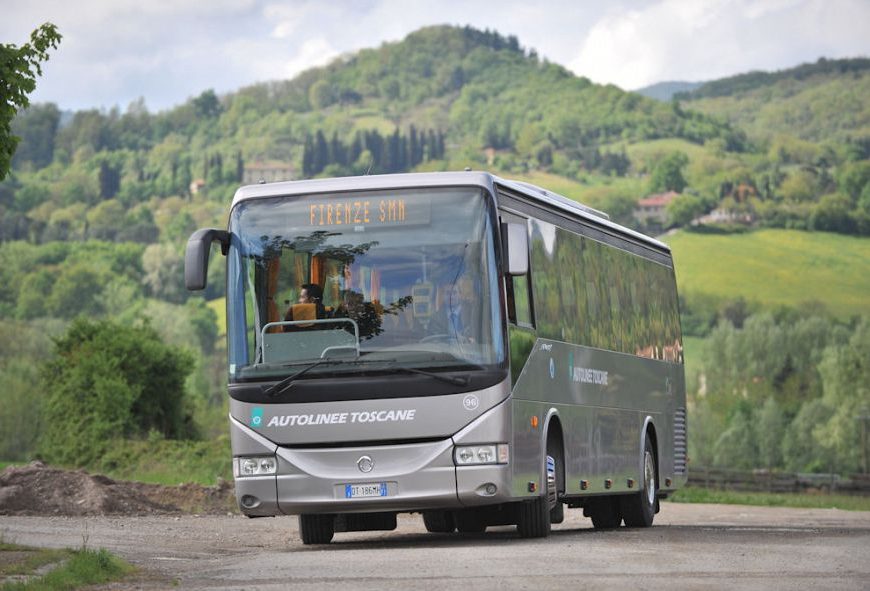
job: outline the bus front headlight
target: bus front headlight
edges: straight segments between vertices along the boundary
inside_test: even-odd
[[[509,459],[509,449],[508,444],[483,444],[485,445],[462,446],[456,446],[454,453],[454,458],[456,465],[507,464]]]
[[[236,476],[257,476],[275,474],[277,470],[277,463],[275,457],[261,457],[238,457],[235,464],[236,470]]]

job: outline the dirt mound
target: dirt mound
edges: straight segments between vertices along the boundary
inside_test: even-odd
[[[0,515],[55,515],[76,516],[99,515],[144,515],[189,513],[222,514],[236,511],[232,483],[222,482],[212,487],[189,484],[173,487],[132,482],[117,481],[101,475],[92,475],[83,470],[71,471],[48,467],[39,461],[22,467],[8,467],[0,473]]]

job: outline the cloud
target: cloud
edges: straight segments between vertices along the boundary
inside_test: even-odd
[[[166,109],[211,87],[221,94],[261,81],[291,78],[307,68],[324,65],[339,55],[400,40],[415,29],[434,24],[470,25],[517,36],[521,44],[598,82],[613,82],[629,89],[665,79],[709,79],[757,68],[778,69],[825,57],[841,57],[870,54],[866,23],[870,21],[870,3],[866,0],[631,0],[502,0],[497,4],[480,0],[235,0],[43,0],[0,0],[0,42],[24,43],[30,31],[46,20],[56,23],[64,37],[59,50],[52,52],[32,100],[57,102],[64,109],[123,106],[143,95],[150,109]]]
[[[576,57],[567,63],[574,72],[601,83],[614,83],[624,88],[633,89],[664,80],[708,80],[756,69],[770,70],[791,67],[823,56],[836,58],[866,54],[868,47],[865,23],[870,22],[870,4],[861,0],[777,0],[769,2],[754,2],[750,0],[667,0],[641,8],[620,12],[610,12],[594,25]]]

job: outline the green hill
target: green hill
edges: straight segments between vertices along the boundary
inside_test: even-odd
[[[774,73],[754,72],[709,82],[691,92],[677,94],[684,107],[710,116],[723,118],[747,133],[752,140],[766,142],[780,135],[793,136],[802,140],[816,142],[848,141],[868,137],[870,131],[870,59],[856,58],[839,60],[823,60]]]
[[[770,308],[782,305],[795,307],[807,302],[822,302],[830,312],[842,320],[858,314],[870,315],[870,239],[816,232],[812,233],[786,230],[762,230],[746,234],[712,235],[681,231],[663,238],[673,249],[679,289],[686,298],[705,294],[722,300],[740,297]]]

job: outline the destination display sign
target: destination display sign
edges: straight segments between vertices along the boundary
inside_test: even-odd
[[[307,220],[308,227],[370,226],[396,226],[425,225],[430,222],[431,206],[429,199],[397,197],[338,198],[320,199],[308,203]]]

